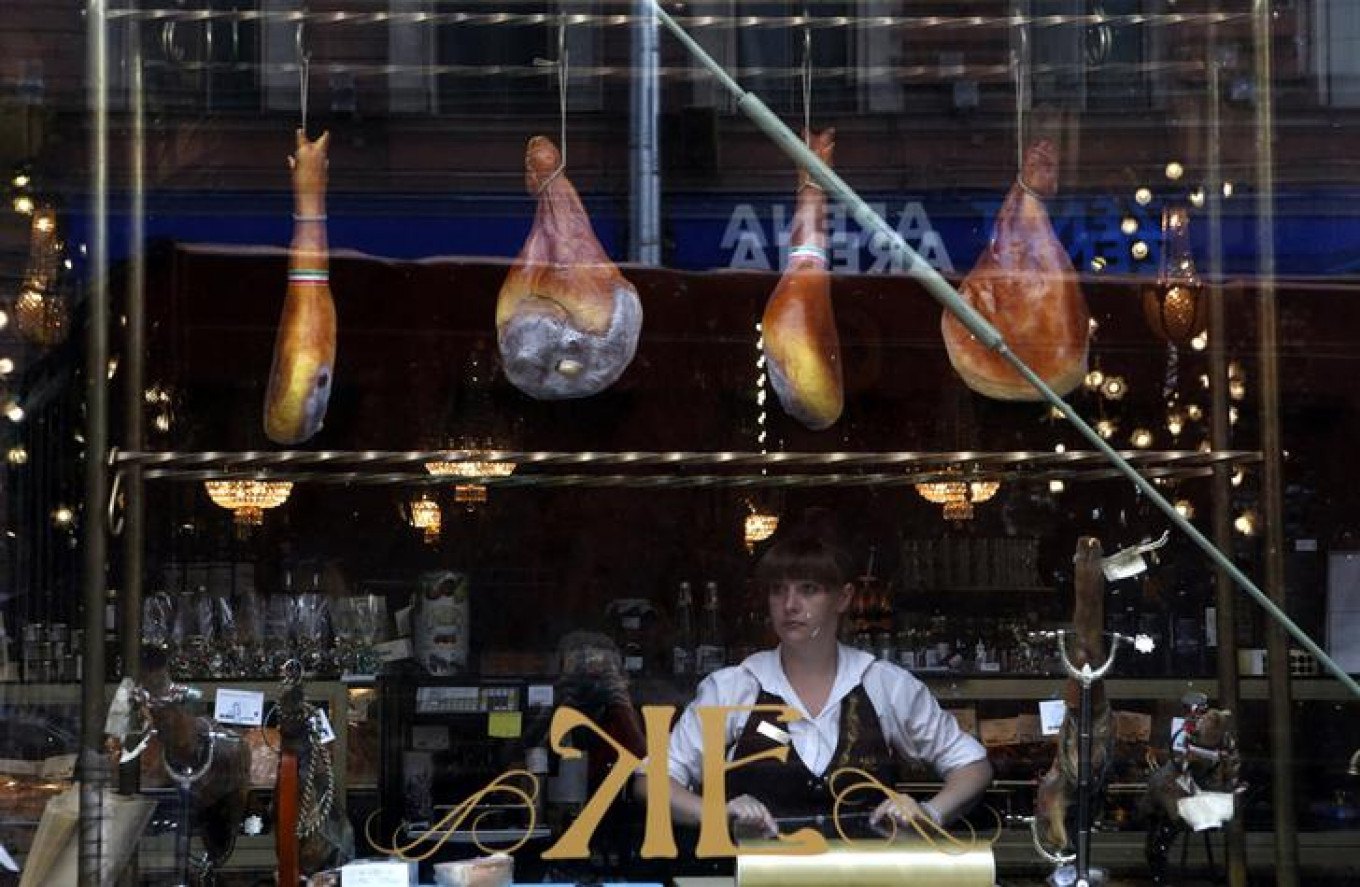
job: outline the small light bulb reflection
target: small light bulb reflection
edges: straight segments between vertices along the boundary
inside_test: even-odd
[[[1130,248],[1130,254],[1136,260],[1141,261],[1147,258],[1150,250],[1148,245],[1145,241],[1139,240],[1133,243]]]
[[[13,372],[15,367],[13,360],[7,357],[0,358],[0,377],[7,376]]]
[[[1245,536],[1254,536],[1258,529],[1258,519],[1254,511],[1248,510],[1237,516],[1233,523],[1234,529],[1239,533]]]
[[[1222,188],[1222,193],[1225,198],[1230,198],[1234,195],[1235,189],[1234,184],[1229,181],[1224,181]]]
[[[1182,164],[1173,160],[1165,166],[1165,174],[1167,179],[1173,181],[1178,181],[1184,176],[1184,168]]]
[[[1051,406],[1049,409],[1049,418],[1055,420],[1065,418],[1062,412],[1057,406]]]
[[[1084,378],[1084,384],[1087,389],[1094,390],[1099,389],[1105,381],[1105,377],[1102,371],[1098,369],[1093,369],[1088,372]]]
[[[1136,428],[1132,433],[1130,437],[1130,442],[1135,448],[1142,449],[1149,448],[1152,444],[1154,439],[1151,431],[1145,428]]]
[[[1228,412],[1228,416],[1230,424],[1235,425],[1239,421],[1240,413],[1236,406],[1231,406]]]
[[[16,173],[11,181],[14,188],[27,188],[31,182],[31,177],[25,173]]]
[[[1096,256],[1090,262],[1090,268],[1093,273],[1101,273],[1107,268],[1107,261],[1104,257]]]
[[[1109,439],[1113,437],[1117,429],[1117,425],[1114,421],[1107,419],[1102,419],[1096,422],[1095,428],[1098,434],[1104,439]]]
[[[1198,421],[1202,419],[1203,415],[1202,408],[1197,404],[1191,403],[1186,406],[1185,411],[1188,418],[1193,421]]]
[[[21,405],[15,401],[11,400],[6,403],[4,407],[4,413],[7,419],[16,424],[24,421],[26,414]]]
[[[1048,485],[1050,493],[1062,493],[1065,489],[1065,483],[1061,480],[1050,480]]]
[[[1235,401],[1241,401],[1245,399],[1246,395],[1245,381],[1238,379],[1229,380],[1228,388],[1231,399]]]
[[[1193,338],[1190,343],[1193,350],[1198,352],[1206,349],[1208,345],[1208,336],[1207,332],[1201,332]]]
[[[161,413],[156,415],[153,421],[154,428],[159,432],[164,433],[169,431],[171,427],[171,420],[168,414]]]
[[[1193,519],[1195,515],[1195,509],[1192,502],[1187,499],[1180,499],[1175,502],[1174,506],[1176,511],[1183,517],[1188,520]]]
[[[1188,199],[1192,206],[1196,208],[1203,208],[1206,201],[1206,195],[1203,188],[1197,188],[1191,192]]]
[[[15,212],[26,215],[32,213],[36,207],[31,197],[24,195],[14,197],[12,205]]]
[[[73,523],[75,516],[73,509],[68,506],[62,505],[56,508],[52,513],[52,518],[53,522],[56,526],[63,527],[69,526]]]
[[[1185,417],[1182,411],[1173,409],[1167,413],[1166,424],[1168,430],[1173,437],[1179,436],[1184,428]]]
[[[6,311],[0,310],[0,330],[2,330],[8,326],[9,321],[9,317]]]
[[[1127,386],[1122,377],[1116,376],[1106,377],[1101,387],[1101,392],[1105,398],[1116,401],[1122,399],[1127,391]]]
[[[1153,196],[1151,190],[1146,187],[1140,187],[1135,191],[1134,199],[1139,205],[1146,206],[1151,203]]]
[[[1246,477],[1246,470],[1240,466],[1235,468],[1230,480],[1231,485],[1234,487],[1241,487]]]
[[[1123,217],[1121,224],[1121,232],[1127,236],[1131,236],[1137,233],[1139,226],[1137,219],[1131,216]]]
[[[1201,453],[1212,453],[1212,447],[1211,442],[1207,439],[1201,441],[1197,449]]]
[[[1058,454],[1062,454],[1066,453],[1066,448],[1065,444],[1059,443],[1054,446],[1054,452]]]
[[[17,445],[10,448],[6,453],[6,459],[9,464],[17,466],[23,465],[27,463],[29,457],[26,448],[21,445]]]
[[[1134,639],[1134,649],[1141,654],[1149,654],[1155,651],[1156,644],[1153,638],[1146,634],[1137,634]]]
[[[1200,374],[1199,381],[1202,388],[1207,389],[1210,387],[1210,378],[1208,374]]]

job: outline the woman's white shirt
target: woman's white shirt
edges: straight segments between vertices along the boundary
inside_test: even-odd
[[[788,702],[802,717],[780,726],[790,734],[793,748],[812,773],[823,776],[835,753],[839,737],[841,702],[862,683],[882,726],[885,738],[898,755],[929,763],[942,776],[956,768],[987,757],[982,744],[961,729],[953,716],[942,709],[928,689],[907,670],[842,644],[838,646],[837,674],[828,700],[816,717],[811,716],[792,688],[782,668],[778,649],[756,652],[740,664],[714,672],[701,682],[694,697],[671,733],[669,752],[669,775],[680,783],[694,789],[702,782],[702,735],[697,708],[717,706],[728,707],[754,705],[762,689]],[[730,751],[751,713],[741,710],[727,715],[723,747]]]

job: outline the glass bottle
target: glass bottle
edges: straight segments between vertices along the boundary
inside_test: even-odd
[[[672,673],[677,678],[690,676],[695,671],[695,633],[692,589],[689,582],[681,582],[677,593],[675,617],[675,628],[671,659]]]
[[[705,586],[705,597],[698,645],[696,649],[696,674],[706,675],[726,665],[726,654],[720,627],[720,603],[717,583],[709,580]]]

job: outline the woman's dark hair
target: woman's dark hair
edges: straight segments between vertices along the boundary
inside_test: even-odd
[[[836,590],[853,578],[853,565],[849,554],[841,545],[833,516],[829,510],[822,508],[809,508],[796,518],[791,525],[777,534],[773,543],[761,557],[756,566],[755,577],[758,583],[765,586],[788,581],[812,581]]]

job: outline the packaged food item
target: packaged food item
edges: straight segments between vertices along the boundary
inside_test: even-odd
[[[449,570],[427,573],[422,576],[412,619],[415,659],[429,674],[437,676],[456,674],[467,669],[469,656],[469,578],[466,572]]]

